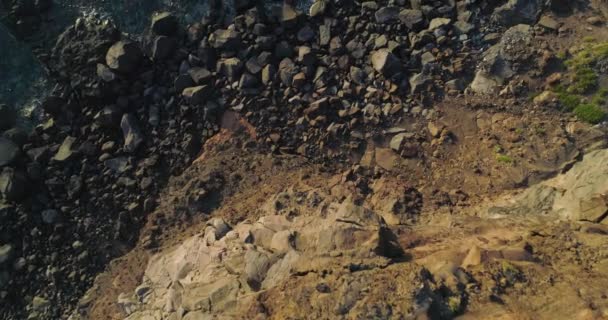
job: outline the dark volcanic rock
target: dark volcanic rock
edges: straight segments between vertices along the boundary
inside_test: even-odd
[[[4,104],[0,104],[0,130],[5,130],[13,126],[14,126],[16,118],[16,112],[11,108]]]
[[[379,9],[375,14],[375,19],[377,23],[382,24],[387,24],[399,22],[399,8],[390,6],[388,7],[384,7]]]
[[[176,41],[172,38],[165,36],[159,36],[154,39],[152,50],[152,58],[155,60],[163,60],[169,58],[175,49],[176,45]]]
[[[137,120],[132,114],[124,114],[121,121],[121,126],[123,134],[124,140],[124,147],[123,147],[125,151],[131,153],[135,152],[144,140],[144,136],[140,130]]]
[[[200,85],[202,84],[206,84],[210,82],[212,78],[212,75],[210,71],[205,68],[195,67],[196,68],[192,68],[187,72],[195,83]]]
[[[67,160],[71,158],[74,154],[74,143],[76,142],[76,138],[74,137],[70,136],[66,137],[61,145],[58,150],[53,159],[56,161],[62,162]]]
[[[103,64],[99,63],[98,65],[97,63],[97,74],[99,78],[106,82],[111,82],[115,80],[116,79],[116,75],[110,68]]]
[[[404,9],[399,14],[399,18],[403,24],[404,24],[410,29],[417,32],[424,28],[425,20],[423,15],[420,10],[416,10]]]
[[[219,29],[212,33],[209,39],[209,43],[216,49],[220,49],[230,51],[238,50],[241,45],[241,36],[239,32],[232,30]]]
[[[543,5],[543,0],[509,0],[507,3],[500,7],[496,8],[493,14],[492,19],[505,26],[513,26],[519,24],[534,24],[542,11]]]
[[[178,22],[177,18],[170,13],[166,12],[162,12],[156,14],[152,17],[151,28],[156,35],[169,36],[173,35],[177,30],[178,26]]]
[[[6,166],[11,164],[15,162],[19,156],[21,152],[17,144],[10,140],[4,137],[0,137],[0,167]]]
[[[183,90],[189,87],[195,86],[196,84],[193,80],[191,76],[187,74],[182,74],[177,77],[174,82],[174,85],[176,92],[183,92]]]
[[[198,105],[202,104],[207,101],[211,92],[212,88],[206,84],[201,86],[191,87],[184,89],[182,93],[183,97],[187,99],[191,104]]]
[[[142,57],[141,51],[139,47],[136,43],[129,41],[119,41],[112,46],[108,51],[106,57],[106,64],[112,69],[121,73],[126,73],[134,71],[137,67]]]
[[[25,176],[21,173],[11,168],[4,168],[0,176],[0,192],[6,200],[15,201],[22,199],[26,195],[27,185],[27,180]]]
[[[393,54],[389,51],[385,49],[381,49],[371,54],[370,58],[373,68],[377,71],[388,77],[390,77],[395,74],[401,72],[402,65],[398,58]]]

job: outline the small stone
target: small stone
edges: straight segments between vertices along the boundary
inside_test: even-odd
[[[396,152],[400,152],[406,139],[411,137],[411,134],[407,133],[401,133],[396,135],[391,139],[389,147]]]
[[[209,38],[209,42],[213,48],[231,51],[238,50],[241,45],[241,36],[239,32],[233,30],[219,29],[212,33]]]
[[[320,26],[319,27],[319,44],[322,46],[326,46],[330,43],[331,37],[331,27],[328,25],[322,25]]]
[[[11,201],[17,201],[22,199],[27,193],[27,180],[25,176],[19,172],[12,168],[3,168],[2,174],[1,172],[0,177],[0,193],[7,199]]]
[[[315,17],[320,16],[324,14],[326,9],[326,4],[325,0],[316,0],[311,6],[309,12],[310,17]]]
[[[267,85],[268,83],[274,79],[276,72],[276,68],[272,65],[268,64],[270,65],[266,65],[262,70],[262,80],[263,84]]]
[[[362,85],[364,85],[366,81],[367,74],[361,69],[353,66],[350,70],[350,76],[351,80],[357,84]]]
[[[388,6],[390,7],[384,7],[379,9],[375,14],[376,23],[381,24],[389,24],[399,22],[399,14],[400,12],[398,7]]]
[[[428,125],[428,129],[431,136],[436,138],[440,137],[441,134],[444,129],[444,126],[436,123],[434,122],[429,122]]]
[[[77,138],[69,136],[64,139],[64,140],[62,144],[57,152],[54,157],[54,160],[59,161],[61,162],[69,159],[74,154],[73,145]]]
[[[226,77],[231,81],[235,81],[240,78],[241,73],[243,68],[243,64],[240,59],[236,58],[231,58],[223,60],[218,64],[220,64],[218,68],[219,72]]]
[[[285,3],[282,8],[281,17],[281,22],[286,25],[289,26],[293,25],[297,21],[299,14],[295,8],[292,5]]]
[[[132,114],[124,114],[121,121],[121,126],[123,134],[124,140],[124,145],[123,147],[125,151],[130,153],[134,153],[144,140],[143,134],[141,132],[138,125],[137,120]]]
[[[239,82],[239,88],[242,89],[252,89],[258,87],[259,83],[257,78],[254,76],[248,73],[243,73]]]
[[[559,29],[559,23],[554,19],[550,17],[545,15],[546,16],[542,16],[538,23],[538,25],[539,25],[550,30],[555,31]]]
[[[436,29],[444,27],[450,25],[451,21],[451,19],[447,18],[436,18],[432,20],[431,21],[428,29],[432,31]]]
[[[192,104],[197,105],[202,104],[207,101],[212,90],[210,86],[206,85],[191,87],[187,88],[182,91],[182,96]]]
[[[546,105],[552,102],[557,99],[557,97],[555,93],[551,91],[543,91],[543,92],[534,98],[533,101],[536,105]]]
[[[193,81],[198,85],[207,84],[212,80],[212,75],[210,71],[204,68],[196,67],[195,68],[191,68],[188,72],[188,73]]]
[[[298,31],[297,36],[298,41],[303,42],[308,42],[314,39],[315,35],[315,34],[311,27],[307,25],[306,25]]]
[[[183,92],[184,89],[190,87],[195,86],[196,84],[193,80],[191,76],[187,74],[182,74],[177,77],[174,82],[174,87],[177,93],[178,92]]]
[[[105,128],[114,128],[118,126],[122,116],[122,113],[118,107],[114,105],[110,105],[105,107],[99,112],[95,115],[94,119],[97,124]]]
[[[32,309],[38,312],[42,312],[47,308],[50,306],[50,302],[47,300],[39,296],[35,296],[32,301]]]
[[[597,16],[593,16],[586,19],[586,22],[593,25],[599,25],[603,23],[603,19],[601,17]]]
[[[298,61],[307,66],[312,66],[314,65],[316,61],[316,57],[311,48],[306,46],[300,46],[298,52]]]
[[[12,256],[14,251],[13,246],[9,244],[5,244],[5,245],[0,246],[0,265],[2,265],[10,260]]]
[[[476,27],[472,24],[464,21],[457,21],[453,26],[457,34],[464,35],[470,33]]]
[[[421,31],[425,24],[425,20],[422,11],[418,10],[405,9],[399,12],[399,18],[402,23],[406,25],[408,29],[414,30],[416,32]]]
[[[109,68],[105,65],[99,63],[98,65],[97,63],[97,74],[99,78],[106,82],[111,82],[115,80],[116,78],[116,74]]]
[[[388,77],[400,72],[402,67],[400,60],[389,51],[385,49],[382,49],[375,52],[371,55],[371,61],[374,69],[379,72]]]
[[[42,210],[41,215],[42,221],[47,224],[53,224],[58,221],[59,216],[59,212],[57,210],[53,209],[48,209],[43,211]]]

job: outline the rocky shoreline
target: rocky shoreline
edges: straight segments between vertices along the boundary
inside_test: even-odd
[[[14,128],[10,108],[1,105],[0,190],[3,198],[0,209],[0,301],[9,307],[0,309],[0,318],[66,319],[98,273],[114,258],[125,254],[135,243],[148,214],[157,206],[157,196],[171,176],[178,176],[198,157],[203,144],[219,131],[221,115],[226,111],[236,112],[255,127],[257,141],[252,147],[262,152],[297,155],[334,166],[350,165],[353,159],[361,159],[369,140],[384,143],[401,159],[421,159],[438,155],[440,151],[427,154],[429,144],[437,149],[454,143],[454,135],[444,126],[436,123],[433,105],[444,98],[476,93],[496,93],[505,86],[511,107],[529,99],[521,82],[509,82],[512,75],[534,65],[521,62],[533,58],[528,48],[533,35],[560,31],[546,26],[533,26],[543,12],[572,7],[563,1],[436,1],[414,0],[374,1],[316,0],[307,12],[300,12],[289,0],[275,11],[267,11],[258,2],[235,1],[236,17],[226,25],[221,1],[211,1],[211,15],[200,22],[183,27],[176,16],[164,11],[151,17],[150,26],[141,39],[131,39],[108,20],[79,19],[60,35],[52,51],[39,57],[46,62],[55,85],[52,94],[42,102],[46,120],[29,133]],[[208,199],[206,191],[189,199],[188,214],[197,214]],[[419,131],[408,132],[400,126],[406,121]],[[149,240],[149,249],[155,246],[154,238]],[[45,2],[35,1],[41,11]]]

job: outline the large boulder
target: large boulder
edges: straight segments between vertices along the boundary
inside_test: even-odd
[[[543,0],[509,0],[507,3],[495,9],[491,19],[507,27],[519,24],[534,24],[542,12],[543,6]]]
[[[523,214],[531,214],[554,215],[560,219],[574,221],[588,221],[598,223],[606,223],[608,212],[608,165],[608,150],[604,149],[591,152],[584,156],[583,160],[575,165],[567,172],[552,179],[533,186],[517,196],[493,202],[487,209],[486,214],[492,216]]]
[[[475,92],[485,94],[495,93],[501,85],[516,74],[517,70],[515,68],[516,62],[529,60],[531,53],[530,49],[532,43],[531,26],[522,24],[510,28],[504,34],[499,43],[491,47],[484,53],[483,58],[480,63],[475,77],[471,85],[471,89]]]
[[[134,71],[137,67],[142,57],[142,53],[140,48],[135,42],[127,41],[118,41],[109,49],[106,55],[106,63],[108,67],[120,73],[128,73]]]
[[[172,36],[177,30],[178,24],[178,20],[175,16],[168,12],[161,12],[152,16],[151,28],[153,32],[157,35],[168,36]]]

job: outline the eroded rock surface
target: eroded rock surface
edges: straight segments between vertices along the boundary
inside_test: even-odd
[[[349,199],[341,203],[311,203],[300,216],[271,215],[265,216],[254,222],[245,222],[232,226],[217,218],[210,221],[203,232],[185,241],[172,251],[158,254],[151,259],[144,276],[144,281],[132,296],[122,295],[120,303],[129,315],[128,320],[146,319],[150,314],[161,315],[166,318],[178,313],[195,314],[199,317],[205,315],[234,315],[245,310],[256,292],[276,287],[292,276],[298,274],[316,273],[327,270],[380,268],[390,264],[391,258],[403,257],[403,251],[381,217],[372,211],[356,205]]]
[[[608,166],[608,150],[598,150],[585,155],[582,161],[574,165],[569,171],[554,178],[536,185],[516,196],[489,208],[487,213],[491,215],[532,214],[554,215],[564,220],[599,222],[606,223],[605,219],[608,214]]]

